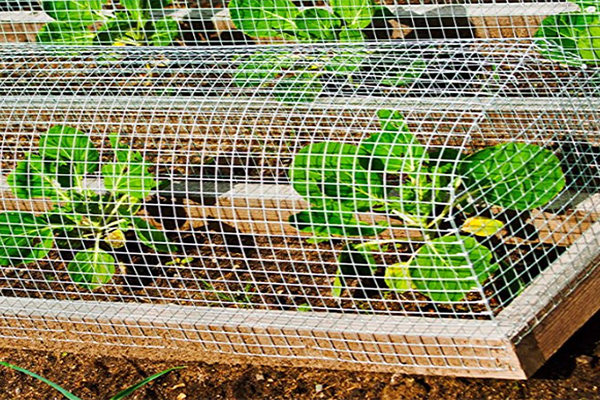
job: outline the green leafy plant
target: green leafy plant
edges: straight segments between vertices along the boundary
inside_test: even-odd
[[[368,39],[363,31],[373,22],[374,17],[392,18],[393,14],[385,7],[377,4],[372,0],[327,0],[324,6],[300,9],[291,0],[230,0],[228,7],[233,21],[237,28],[247,35],[253,37],[280,38],[302,43],[337,42],[359,43]],[[325,87],[330,86],[335,90],[345,86],[355,86],[354,75],[369,67],[371,51],[354,47],[316,56],[290,52],[289,50],[262,52],[239,59],[233,79],[236,86],[269,88],[278,99],[285,102],[309,102],[314,100]],[[425,61],[413,55],[404,62],[402,66],[390,66],[380,83],[386,86],[406,86],[421,76],[426,69]],[[379,59],[374,63],[379,65]]]
[[[374,276],[383,265],[385,269],[385,281],[389,288],[398,291],[417,290],[437,302],[459,302],[496,272],[499,267],[492,252],[486,245],[487,239],[498,234],[504,227],[502,221],[479,214],[476,210],[504,209],[526,211],[543,206],[556,196],[566,184],[559,159],[550,151],[535,145],[519,143],[502,143],[467,155],[450,148],[441,151],[431,151],[411,132],[400,113],[382,109],[378,114],[382,130],[366,138],[356,145],[332,141],[312,143],[297,152],[290,169],[290,178],[296,191],[310,203],[309,208],[291,216],[289,222],[300,231],[312,235],[311,242],[339,239],[346,241],[338,260],[338,273],[333,285],[333,294],[339,298],[348,277]],[[401,245],[414,250],[414,256],[392,265],[385,265],[382,256]],[[394,227],[408,229],[418,234],[400,238],[377,239],[378,235]],[[452,223],[461,225],[460,232],[452,232]]]
[[[565,64],[579,66],[583,64],[594,66],[600,66],[600,2],[596,0],[578,0],[574,2],[580,7],[580,11],[563,13],[546,17],[535,35],[537,45],[540,52],[545,56],[551,59]]]
[[[377,5],[371,0],[326,0],[326,7],[312,7],[301,9],[290,0],[231,0],[228,6],[232,19],[236,27],[244,33],[252,37],[276,37],[309,43],[327,41],[359,42],[365,39],[362,30],[371,24],[374,15],[382,6]]]
[[[159,46],[171,45],[179,34],[179,27],[177,21],[170,17],[154,18],[156,12],[171,4],[173,0],[120,0],[121,9],[115,11],[111,14],[103,13],[103,6],[109,2],[105,0],[41,0],[44,11],[55,20],[44,25],[37,35],[37,43],[57,45],[112,45],[123,46],[127,45],[140,46],[144,45]]]
[[[0,265],[13,266],[43,260],[54,249],[66,251],[74,255],[66,266],[73,281],[91,289],[108,282],[114,274],[116,261],[113,253],[126,245],[126,234],[132,230],[139,241],[158,252],[170,253],[179,250],[161,231],[136,214],[141,210],[141,200],[147,197],[157,184],[141,154],[120,143],[117,135],[113,134],[109,138],[113,149],[112,157],[102,162],[100,153],[88,135],[68,126],[57,125],[50,128],[39,140],[38,151],[28,153],[7,178],[12,192],[17,198],[27,200],[44,198],[54,203],[51,210],[37,215],[22,211],[0,212]],[[88,183],[90,177],[102,177],[103,188],[93,190]]]
[[[353,74],[359,71],[367,56],[366,52],[353,52],[345,51],[314,56],[286,51],[270,51],[241,58],[237,60],[237,66],[232,80],[237,86],[247,88],[251,87],[269,91],[279,100],[285,102],[312,102],[324,90],[327,85],[336,84],[341,86],[346,85],[354,85]]]
[[[32,377],[48,385],[59,392],[61,394],[68,400],[81,400],[81,399],[57,384],[43,377],[28,370],[11,364],[6,362],[0,361],[0,365],[7,367]],[[109,400],[120,400],[132,394],[137,390],[149,383],[173,371],[182,369],[186,367],[175,367],[160,372],[145,379],[127,388],[110,398]]]

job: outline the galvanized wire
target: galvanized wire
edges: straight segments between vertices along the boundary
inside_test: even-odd
[[[157,346],[166,336],[175,343],[199,343],[205,350],[261,356],[332,359],[361,363],[495,371],[507,366],[494,364],[504,345],[470,345],[471,356],[458,344],[399,342],[389,325],[418,329],[422,321],[440,329],[414,333],[422,337],[464,339],[458,332],[477,325],[495,340],[508,332],[501,314],[544,274],[548,293],[567,293],[587,276],[581,273],[600,244],[595,232],[600,211],[599,185],[599,70],[588,64],[565,64],[548,58],[530,37],[545,15],[582,9],[571,3],[428,5],[390,5],[395,38],[380,38],[386,27],[371,26],[358,43],[314,39],[309,43],[295,31],[284,38],[257,38],[235,30],[222,8],[186,10],[181,1],[145,15],[153,22],[173,13],[181,32],[166,46],[149,46],[142,38],[139,46],[65,46],[54,43],[41,45],[37,31],[53,21],[35,5],[15,1],[0,12],[0,40],[38,43],[0,45],[1,206],[5,213],[23,210],[20,222],[4,225],[17,232],[29,217],[49,212],[53,204],[69,205],[69,199],[19,196],[18,190],[47,190],[43,186],[15,184],[14,171],[40,149],[48,131],[58,126],[73,128],[89,139],[98,153],[98,165],[81,174],[59,169],[62,161],[47,157],[42,161],[65,191],[83,174],[78,190],[105,202],[106,208],[77,204],[84,221],[107,220],[107,208],[136,206],[135,198],[113,198],[105,167],[122,163],[110,134],[116,134],[123,157],[140,157],[148,174],[148,190],[129,217],[145,220],[162,233],[145,241],[131,225],[97,235],[96,247],[111,255],[113,274],[96,270],[88,275],[103,282],[91,287],[78,279],[71,266],[78,253],[94,246],[87,241],[73,241],[71,231],[54,231],[52,248],[44,256],[18,263],[25,255],[1,258],[2,338],[35,338],[54,331],[57,341],[103,343],[121,346]],[[328,175],[318,195],[307,195],[293,174],[300,153],[317,142],[354,149],[385,130],[385,112],[397,112],[405,130],[426,153],[451,167],[442,171],[425,169],[423,159],[409,153],[397,158],[403,163],[418,162],[410,172],[375,171],[385,194],[359,210],[342,210],[357,218],[343,228],[380,228],[376,234],[342,235],[332,219],[314,224],[326,232],[318,239],[294,222],[298,215],[332,198],[339,204],[367,199],[332,179],[347,159],[334,151],[318,172]],[[490,185],[467,196],[461,164],[470,153],[517,142],[560,161],[541,178],[562,172],[566,183],[558,195],[524,211],[489,203]],[[445,259],[450,263],[470,253],[467,243],[479,243],[492,253],[494,270],[484,277],[473,259],[454,266],[455,277],[447,278],[447,266],[430,265],[430,276],[421,278],[414,260],[440,236],[461,250]],[[397,195],[410,182],[431,208],[413,213],[426,221],[415,225],[381,208],[381,202]],[[280,335],[261,332],[231,332],[226,328],[265,311],[281,312],[275,325],[288,331]],[[150,336],[114,319],[144,320],[134,309],[136,304],[150,304],[157,316],[151,321],[166,334]],[[347,327],[333,325],[321,342],[302,330],[308,319],[318,325],[339,317],[352,319]],[[501,228],[485,235],[469,232],[464,224],[473,215],[499,220]],[[510,154],[484,176],[506,178],[522,167],[518,154]],[[346,173],[361,174],[379,158],[362,150]],[[52,326],[71,317],[85,320],[70,335]],[[104,5],[94,25],[124,10],[114,2]],[[408,284],[401,290],[390,286],[388,273],[393,267]],[[19,299],[30,299],[38,315],[21,316]],[[379,247],[360,259],[355,246],[379,241]],[[575,270],[560,269],[574,250],[581,258]],[[315,353],[300,355],[301,340],[315,340]],[[515,333],[539,321],[515,320],[509,331]],[[432,195],[424,182],[434,178],[446,181]],[[31,254],[41,242],[35,235],[20,250]],[[195,316],[195,309],[202,315],[185,327],[182,312]],[[55,217],[75,218],[65,207],[54,210]],[[156,245],[175,244],[174,251],[158,251]],[[214,324],[216,331],[194,327],[194,323]],[[4,233],[0,254],[11,251]],[[362,334],[380,334],[379,339],[356,339]],[[71,314],[73,305],[86,304],[82,311]],[[122,304],[122,313],[114,314],[113,304]],[[552,306],[531,304],[530,311]],[[396,199],[404,207],[415,200]],[[512,198],[517,205],[527,193]],[[535,186],[528,193],[540,196]]]

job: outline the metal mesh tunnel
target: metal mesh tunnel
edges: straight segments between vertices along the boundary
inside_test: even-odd
[[[255,362],[465,376],[524,378],[532,374],[598,307],[600,228],[599,72],[595,50],[596,11],[592,3],[529,3],[439,5],[377,4],[360,0],[322,3],[232,1],[226,4],[159,1],[67,2],[10,2],[0,14],[0,160],[0,343],[4,345],[229,362]],[[577,47],[563,38],[569,22],[579,28]]]

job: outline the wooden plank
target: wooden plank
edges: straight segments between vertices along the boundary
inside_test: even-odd
[[[100,352],[105,355],[215,362],[287,365],[453,376],[523,379],[511,343],[497,333],[497,325],[492,321],[470,320],[443,320],[431,318],[375,316],[369,315],[236,309],[149,304],[45,300],[22,298],[0,298],[0,346],[21,347],[70,352]],[[386,358],[387,365],[381,362],[382,353]]]
[[[498,315],[496,320],[515,344],[517,353],[526,374],[530,376],[546,362],[564,343],[579,328],[600,309],[600,235],[600,222],[596,222],[571,245],[568,249],[505,309]]]

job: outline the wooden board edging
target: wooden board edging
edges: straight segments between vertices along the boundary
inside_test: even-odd
[[[498,333],[497,325],[492,321],[470,320],[442,320],[426,318],[260,310],[242,310],[170,305],[48,300],[21,298],[0,298],[0,347],[24,347],[41,350],[98,353],[113,356],[194,361],[300,366],[412,374],[512,379],[524,379],[512,343]]]
[[[499,313],[495,320],[515,345],[516,352],[524,372],[528,377],[532,375],[587,321],[600,309],[600,234],[600,222],[596,222],[581,236],[547,269],[539,276],[515,300]]]

